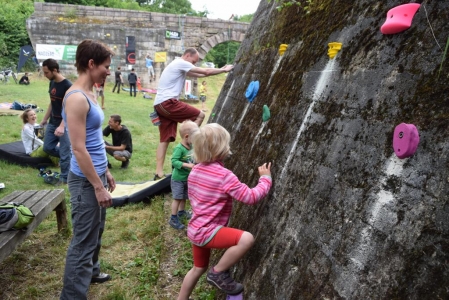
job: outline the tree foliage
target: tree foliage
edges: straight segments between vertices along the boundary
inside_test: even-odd
[[[0,7],[0,66],[3,67],[16,66],[18,60],[20,48],[22,46],[30,44],[30,40],[26,28],[26,19],[31,15],[34,10],[33,0],[2,0],[2,4]]]
[[[252,23],[251,22],[254,16],[254,14],[249,14],[240,16],[236,15],[234,18],[234,21],[244,22],[248,23]]]
[[[313,0],[273,0],[280,5],[275,8],[279,11],[283,10],[282,9],[290,7],[294,5],[301,7],[302,7],[304,11],[308,14],[310,13],[312,8],[311,8],[313,4]],[[269,4],[272,0],[267,0]]]
[[[230,41],[226,41],[228,42],[221,43],[217,45],[212,49],[208,52],[203,61],[213,62],[217,67],[221,67],[227,64],[232,64],[235,58],[237,52],[240,46],[240,42]]]

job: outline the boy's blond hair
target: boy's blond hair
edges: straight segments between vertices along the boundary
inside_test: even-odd
[[[193,149],[193,154],[194,158],[197,163],[220,161],[224,159],[231,154],[230,147],[230,134],[225,128],[220,125],[216,123],[212,123],[204,126],[200,128],[193,133],[191,141],[194,146]]]
[[[190,120],[185,120],[187,121],[182,122],[179,129],[179,133],[182,139],[187,133],[190,137],[194,131],[198,129],[198,125],[194,122]]]

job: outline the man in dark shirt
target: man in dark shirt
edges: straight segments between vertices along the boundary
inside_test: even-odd
[[[25,73],[21,78],[19,82],[19,84],[28,85],[30,84],[28,76],[28,73]]]
[[[103,135],[107,137],[112,133],[112,145],[105,141],[105,148],[107,153],[112,156],[117,160],[122,161],[121,169],[125,169],[129,166],[129,161],[132,155],[132,140],[131,133],[125,125],[121,125],[121,119],[120,115],[111,115],[107,125],[103,131]],[[112,168],[111,164],[108,162],[108,168]]]
[[[60,163],[61,171],[59,184],[66,184],[70,166],[71,153],[70,148],[70,142],[69,137],[65,129],[65,125],[62,119],[62,104],[66,91],[71,87],[72,83],[59,73],[59,64],[53,59],[48,59],[43,62],[42,69],[44,74],[50,81],[49,88],[50,100],[51,100],[45,115],[40,125],[43,126],[47,124],[44,139],[44,146],[43,150],[51,156],[55,156],[60,158]]]
[[[114,87],[112,91],[114,93],[117,86],[117,93],[120,93],[120,87],[122,83],[123,85],[123,79],[121,73],[121,67],[119,67],[118,67],[116,72],[115,70],[115,83]]]
[[[132,96],[132,91],[134,88],[134,97],[136,97],[136,90],[137,76],[134,71],[135,71],[134,68],[133,68],[128,76],[128,80],[130,87],[130,96]]]

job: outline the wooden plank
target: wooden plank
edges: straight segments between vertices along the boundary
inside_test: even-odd
[[[0,203],[3,204],[10,202],[14,202],[14,199],[21,195],[25,191],[15,191],[13,192],[7,196],[0,200]]]
[[[20,195],[20,197],[14,202],[17,202],[23,204],[29,208],[33,211],[33,213],[37,214],[40,212],[39,205],[40,202],[44,203],[48,202],[45,199],[46,195],[51,191],[47,190],[43,190],[39,191],[34,190],[30,190]]]
[[[0,234],[0,262],[7,257],[13,252],[17,245],[21,244],[25,238],[29,236],[40,223],[57,207],[62,203],[65,203],[58,209],[62,210],[62,215],[58,217],[58,229],[60,228],[59,219],[60,217],[65,215],[65,226],[67,227],[67,217],[65,202],[65,192],[61,188],[56,190],[32,191],[16,191],[2,199],[0,203],[11,202],[11,201],[25,204],[27,206],[31,209],[36,216],[32,223],[28,227],[26,231],[8,231]],[[64,219],[60,221],[64,224]]]
[[[37,193],[26,202],[26,205],[32,210],[35,215],[43,213],[47,216],[65,199],[64,190],[58,189],[59,190],[54,190],[40,191]]]
[[[63,189],[57,189],[59,190],[44,191],[40,191],[29,200],[30,207],[33,212],[36,216],[34,221],[38,222],[39,225],[46,217],[62,203],[63,203],[59,209],[64,211],[56,211],[57,218],[58,224],[58,231],[62,230],[63,228],[67,228],[67,216],[65,202],[65,194]],[[66,219],[65,222],[63,220],[59,220],[58,217],[61,218],[61,216],[65,216]],[[34,205],[30,203],[35,202]]]

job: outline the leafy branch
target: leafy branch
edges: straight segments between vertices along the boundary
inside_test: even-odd
[[[311,0],[273,0],[280,5],[275,8],[279,11],[283,10],[282,9],[290,7],[294,5],[298,6],[303,8],[303,9],[308,15],[311,11],[311,7],[313,3],[313,1]],[[269,4],[272,0],[267,0]]]

